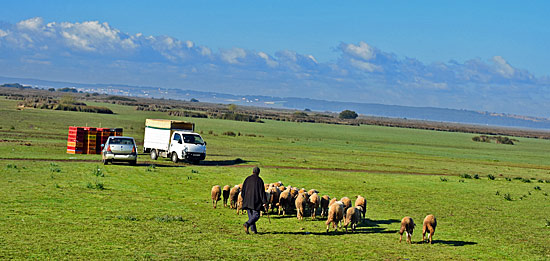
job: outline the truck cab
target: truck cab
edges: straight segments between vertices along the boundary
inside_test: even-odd
[[[200,160],[204,160],[206,156],[206,143],[200,135],[196,133],[190,132],[183,132],[177,131],[172,134],[169,149],[172,161],[176,163],[180,160],[186,160],[190,161],[197,164]]]

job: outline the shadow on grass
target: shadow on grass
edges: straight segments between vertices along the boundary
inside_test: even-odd
[[[334,236],[348,234],[362,234],[385,233],[396,233],[399,231],[395,230],[387,230],[384,228],[361,229],[357,229],[353,233],[349,227],[347,232],[346,233],[344,228],[342,228],[337,231],[332,230],[334,229],[329,230],[329,232],[299,232],[281,231],[263,232],[259,232],[259,234],[273,234],[277,235],[281,234],[286,235],[311,235],[330,236]]]
[[[226,166],[242,164],[250,163],[256,161],[251,161],[243,160],[239,158],[232,160],[215,160],[211,161],[205,160],[201,161],[197,164],[195,165],[210,166]]]
[[[465,241],[447,240],[433,240],[432,243],[435,244],[442,244],[452,246],[460,246],[471,245],[475,245],[478,243],[474,242]],[[423,242],[421,241],[416,244],[428,244],[427,242]]]

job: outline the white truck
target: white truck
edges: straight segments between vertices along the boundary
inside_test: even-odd
[[[169,158],[176,163],[181,160],[187,160],[195,164],[197,164],[206,157],[206,143],[199,134],[194,133],[194,123],[174,120],[154,119],[146,119],[143,149],[145,153],[150,153],[151,159],[156,160],[159,156]]]

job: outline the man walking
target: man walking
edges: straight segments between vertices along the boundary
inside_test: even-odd
[[[249,233],[249,229],[253,233],[257,233],[256,224],[260,217],[260,212],[263,206],[263,204],[267,204],[267,199],[263,180],[259,177],[260,169],[254,166],[252,175],[248,176],[243,183],[242,189],[241,193],[243,198],[243,209],[247,210],[249,220],[243,224],[244,229],[247,234]]]

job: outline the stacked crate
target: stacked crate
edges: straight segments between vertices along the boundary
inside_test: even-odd
[[[87,131],[82,127],[76,127],[72,126],[70,127],[69,128],[69,132],[67,144],[67,153],[72,154],[80,154],[85,153],[85,138],[87,134]]]
[[[101,145],[106,143],[107,140],[109,136],[113,136],[111,134],[110,128],[97,128],[96,141],[96,151],[98,154],[101,153],[102,147]]]
[[[112,128],[110,129],[111,133],[111,136],[122,136],[123,132],[123,129],[121,128]]]
[[[86,154],[97,154],[97,148],[96,150],[97,145],[96,140],[97,133],[96,128],[90,127],[84,127],[84,128],[87,132],[87,134],[85,136],[85,146]]]

